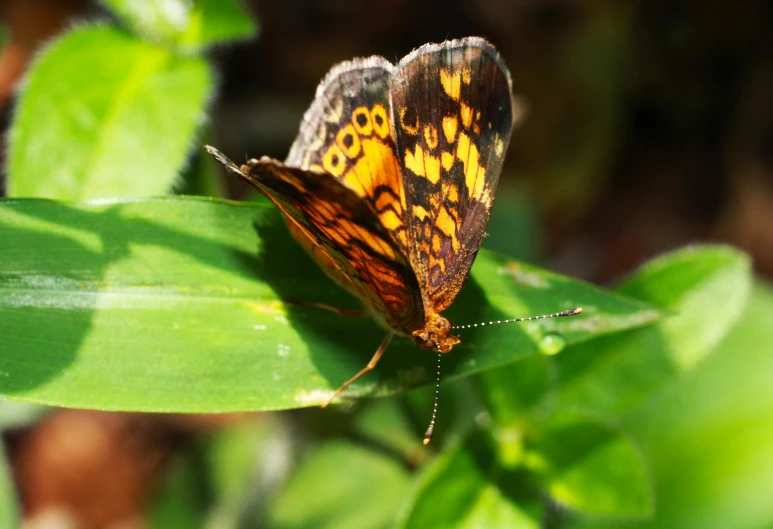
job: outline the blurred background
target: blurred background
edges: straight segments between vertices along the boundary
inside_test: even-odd
[[[599,285],[611,285],[653,256],[697,242],[723,242],[748,252],[761,282],[773,275],[773,3],[765,1],[614,0],[379,0],[250,0],[242,3],[259,28],[257,38],[215,47],[207,52],[218,73],[217,88],[201,138],[227,153],[285,158],[318,82],[333,64],[354,57],[381,55],[394,62],[420,44],[471,35],[486,36],[498,49],[512,73],[515,90],[527,107],[527,119],[513,135],[485,247]],[[265,502],[286,501],[286,509],[309,500],[302,486],[291,491],[295,457],[331,430],[315,423],[349,419],[303,411],[270,415],[170,416],[39,410],[40,415],[3,430],[12,474],[28,527],[185,527],[207,522],[209,527],[386,527],[391,525],[393,500],[364,500],[362,517],[335,522],[320,509],[317,520],[294,522],[290,515],[268,515]],[[773,451],[759,451],[740,469],[729,455],[714,474],[706,468],[714,458],[704,443],[721,446],[772,408],[745,408],[740,396],[741,408],[724,412],[737,419],[721,428],[677,433],[663,446],[664,454],[683,444],[694,457],[683,470],[655,478],[661,501],[652,520],[632,522],[635,527],[696,527],[773,528],[773,511],[758,499],[773,496],[773,477],[756,475],[754,468],[773,470]],[[0,10],[5,40],[0,55],[0,101],[5,129],[10,125],[20,81],[39,50],[66,29],[90,20],[115,20],[100,2],[65,0],[2,0]],[[201,505],[218,505],[212,483],[246,472],[231,454],[252,451],[258,440],[284,448],[259,453],[252,482],[219,511]],[[370,479],[404,487],[425,456],[414,445],[399,454],[401,469],[374,473]],[[696,403],[714,399],[710,381],[735,367],[729,356],[708,368],[707,378],[687,381]],[[354,456],[333,445],[303,470],[336,482],[334,462]],[[250,191],[232,178],[221,180],[224,195],[243,199]],[[572,526],[572,517],[556,514],[543,523],[545,527]],[[659,414],[668,408],[668,393],[653,398]],[[257,525],[244,522],[245,511],[265,513]],[[198,148],[191,148],[190,168],[204,162]],[[731,381],[741,387],[755,368],[748,368]],[[770,360],[757,366],[773,385]],[[190,504],[197,505],[189,519],[179,514]],[[773,401],[773,388],[756,396]],[[351,432],[347,440],[367,442]],[[678,430],[679,416],[669,422]]]

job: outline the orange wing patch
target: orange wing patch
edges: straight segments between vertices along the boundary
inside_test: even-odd
[[[382,58],[371,58],[344,63],[334,68],[320,85],[314,102],[304,117],[300,132],[286,161],[288,166],[328,173],[338,178],[360,197],[367,199],[378,214],[382,223],[402,246],[408,244],[404,221],[406,207],[405,192],[392,134],[389,107],[389,92],[393,66]]]
[[[265,157],[259,160],[250,160],[238,170],[239,174],[260,190],[286,215],[291,233],[330,277],[363,301],[372,312],[379,315],[389,327],[407,334],[424,324],[424,316],[418,283],[407,258],[371,206],[344,183],[325,173],[317,173],[287,166]]]

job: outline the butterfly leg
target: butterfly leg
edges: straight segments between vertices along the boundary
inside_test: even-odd
[[[284,303],[292,306],[310,308],[316,308],[329,311],[345,317],[361,317],[370,316],[367,310],[353,310],[341,309],[323,303],[315,302],[299,302],[287,300],[284,300]]]
[[[350,385],[375,367],[390,343],[394,333],[389,332],[386,336],[372,358],[364,368],[351,378],[342,384],[333,394],[321,407],[324,408],[330,404],[338,395]]]

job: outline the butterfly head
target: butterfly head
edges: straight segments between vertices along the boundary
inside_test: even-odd
[[[452,326],[448,320],[439,314],[433,313],[428,319],[423,328],[417,330],[412,333],[413,338],[418,347],[424,350],[434,350],[443,353],[449,352],[454,346],[460,342],[460,339],[450,333]]]

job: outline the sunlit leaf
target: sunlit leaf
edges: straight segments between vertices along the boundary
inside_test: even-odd
[[[185,161],[212,87],[212,74],[205,59],[177,55],[162,47],[146,43],[109,26],[83,26],[66,33],[41,53],[31,66],[23,88],[10,133],[7,188],[9,196],[42,197],[71,200],[164,194],[171,189]]]
[[[747,299],[751,279],[750,262],[744,254],[728,247],[704,246],[675,252],[663,256],[646,265],[619,289],[622,293],[662,307],[667,316],[656,325],[574,346],[555,357],[560,377],[558,382],[561,404],[599,412],[616,414],[629,410],[665,383],[697,365],[729,330],[741,314]]]
[[[317,309],[288,305],[286,301],[317,301],[344,308],[358,308],[358,302],[324,276],[289,235],[274,208],[196,198],[169,198],[76,206],[41,200],[8,200],[0,203],[0,335],[0,395],[54,405],[120,410],[210,412],[304,407],[322,403],[333,389],[365,365],[384,335],[371,318],[348,318]],[[659,315],[648,306],[582,283],[517,263],[488,252],[481,252],[465,289],[448,314],[456,322],[488,321],[587,304],[587,311],[579,316],[514,325],[487,326],[461,332],[462,342],[443,362],[445,377],[464,376],[509,363],[535,352],[545,333],[560,333],[569,344],[650,322]],[[348,395],[385,394],[434,381],[436,356],[420,352],[408,339],[396,339],[374,372],[353,386]]]
[[[649,476],[643,456],[630,440],[619,432],[584,417],[572,416],[553,420],[540,434],[532,453],[530,465],[540,478],[551,497],[563,506],[597,518],[640,519],[649,517],[653,509],[653,500]]]
[[[503,474],[496,466],[493,454],[479,435],[473,435],[462,443],[451,443],[424,471],[424,475],[416,488],[409,497],[401,515],[398,525],[401,529],[432,527],[456,528],[460,529],[492,527],[505,527],[517,529],[536,529],[540,527],[541,509],[534,489],[528,484],[528,478],[521,474]]]
[[[270,526],[279,529],[285,528],[332,529],[365,529],[390,527],[396,510],[400,503],[409,483],[407,471],[397,462],[375,452],[343,441],[332,441],[321,445],[306,456],[282,491],[272,504],[270,516]]]

